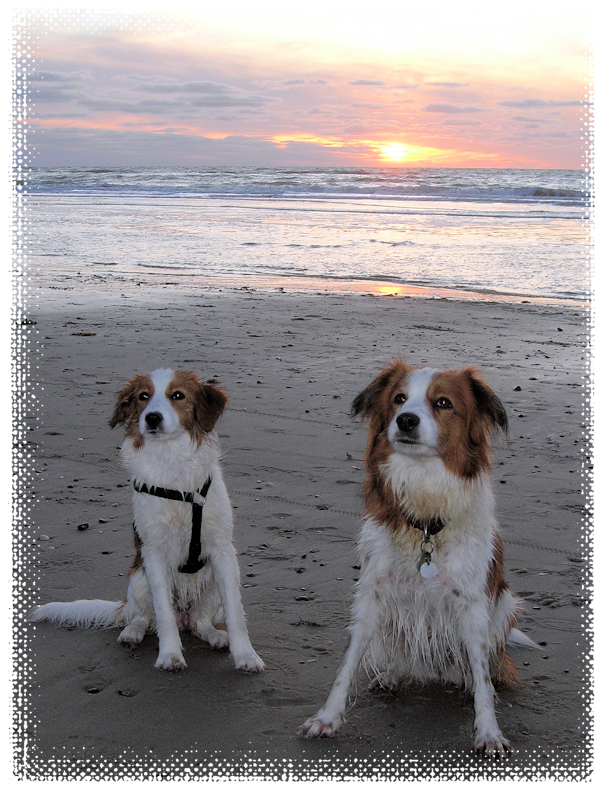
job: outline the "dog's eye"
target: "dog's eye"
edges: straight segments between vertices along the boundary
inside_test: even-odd
[[[174,400],[181,400],[185,399],[185,395],[182,391],[176,390],[178,391],[174,391],[171,395],[171,399]]]
[[[148,393],[146,392],[141,392],[138,397],[139,401],[146,401],[150,398]]]
[[[446,397],[441,397],[436,401],[435,406],[441,409],[452,409],[453,405],[450,399]]]
[[[404,393],[398,393],[394,398],[394,403],[397,404],[402,404],[406,401],[407,397]]]

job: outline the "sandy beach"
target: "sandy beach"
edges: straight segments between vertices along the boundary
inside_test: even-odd
[[[31,577],[29,604],[83,598],[123,599],[133,553],[131,493],[117,455],[123,433],[108,428],[116,392],[132,374],[165,366],[195,370],[205,379],[214,379],[230,394],[229,406],[217,427],[223,448],[223,467],[236,518],[236,540],[249,633],[267,668],[260,676],[236,672],[229,654],[216,652],[188,634],[182,636],[188,669],[179,675],[154,670],[158,639],[150,634],[135,651],[117,645],[118,630],[76,630],[42,624],[23,627],[32,666],[26,701],[27,740],[21,751],[25,778],[112,778],[425,779],[537,778],[582,780],[590,771],[588,651],[585,524],[586,424],[588,326],[585,310],[569,307],[337,293],[294,293],[211,287],[203,289],[45,290],[27,316],[37,344],[28,356],[31,383],[39,385],[40,411],[29,414],[27,437],[36,473],[30,484],[35,496],[26,531]],[[352,400],[385,363],[397,357],[443,367],[478,364],[504,403],[509,416],[509,439],[496,441],[493,476],[510,584],[526,603],[522,629],[542,645],[542,651],[512,650],[524,684],[514,692],[501,691],[497,703],[498,722],[516,751],[506,762],[487,762],[471,755],[472,702],[458,689],[424,688],[393,695],[369,690],[362,676],[346,724],[334,740],[308,741],[295,736],[297,727],[323,703],[343,653],[356,567],[354,545],[361,518],[360,490],[366,429],[348,415]]]

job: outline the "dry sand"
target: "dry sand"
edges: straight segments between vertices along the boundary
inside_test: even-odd
[[[27,743],[22,745],[26,778],[190,778],[255,776],[274,779],[334,777],[455,779],[537,777],[582,779],[589,771],[587,621],[584,475],[586,471],[587,318],[584,310],[558,307],[340,294],[294,294],[213,288],[197,291],[91,292],[49,290],[29,317],[39,345],[28,354],[32,381],[40,383],[42,409],[27,435],[37,471],[28,540],[34,546],[31,602],[85,598],[123,599],[132,553],[130,489],[117,457],[122,432],[107,428],[115,393],[131,374],[165,366],[194,369],[206,379],[214,378],[230,393],[230,405],[218,426],[224,452],[224,470],[236,516],[236,536],[250,636],[267,669],[261,676],[236,673],[229,654],[216,652],[188,634],[183,639],[188,669],[179,675],[154,670],[158,639],[150,634],[135,651],[116,644],[118,630],[78,630],[44,624],[24,627],[35,672],[29,676]],[[524,683],[517,692],[500,692],[497,708],[500,725],[516,751],[508,761],[487,762],[471,755],[473,710],[470,699],[455,689],[425,688],[395,695],[369,691],[362,676],[346,724],[334,740],[305,741],[294,732],[323,703],[345,648],[349,606],[357,572],[354,545],[361,518],[360,488],[366,429],[347,415],[352,399],[384,364],[396,357],[449,368],[477,362],[507,407],[511,437],[496,444],[493,476],[505,544],[509,581],[527,603],[522,629],[545,646],[540,652],[512,650]]]

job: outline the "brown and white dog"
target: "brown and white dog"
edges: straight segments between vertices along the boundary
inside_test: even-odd
[[[302,725],[299,733],[308,737],[333,735],[342,722],[350,686],[362,660],[380,686],[393,689],[404,683],[461,683],[474,693],[475,721],[475,750],[491,756],[511,753],[510,743],[501,733],[495,716],[493,679],[510,686],[518,680],[517,670],[505,651],[508,639],[518,645],[537,646],[515,627],[522,605],[509,589],[503,571],[503,550],[496,520],[490,477],[491,454],[488,439],[497,429],[507,430],[507,416],[501,401],[473,368],[455,371],[411,367],[401,360],[386,367],[353,402],[352,413],[369,419],[369,434],[365,459],[366,479],[363,490],[366,516],[358,542],[361,570],[355,593],[349,646],[325,706]]]
[[[202,382],[193,372],[158,369],[150,375],[137,375],[120,391],[110,425],[125,424],[125,438],[121,451],[122,460],[133,478],[134,539],[137,553],[129,574],[127,597],[123,602],[84,600],[68,603],[50,603],[36,608],[31,617],[34,621],[44,620],[81,626],[123,627],[118,640],[130,646],[140,644],[148,628],[155,628],[159,639],[159,652],[155,667],[176,672],[185,667],[179,629],[186,628],[216,649],[229,646],[236,668],[257,673],[265,667],[249,641],[240,594],[240,574],[233,542],[233,516],[219,461],[219,444],[214,425],[226,406],[227,396],[222,389]]]

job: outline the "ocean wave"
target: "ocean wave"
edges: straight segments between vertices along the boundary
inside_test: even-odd
[[[494,203],[525,203],[579,205],[590,203],[590,191],[585,171],[454,169],[334,169],[202,168],[30,168],[20,189],[29,194],[58,194],[84,197],[97,195],[148,198],[202,198],[306,200],[325,200],[354,199]]]

